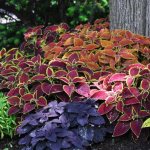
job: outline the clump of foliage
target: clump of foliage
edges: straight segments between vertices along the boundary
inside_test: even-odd
[[[39,149],[43,150],[47,148],[47,149],[54,150],[66,149],[70,150],[75,149],[82,149],[82,150],[94,143],[97,143],[104,140],[106,133],[111,131],[106,125],[105,121],[103,117],[99,115],[95,107],[95,102],[91,100],[86,100],[88,101],[78,102],[72,102],[68,103],[64,102],[57,103],[57,101],[53,101],[39,111],[33,114],[28,115],[22,123],[18,128],[17,131],[22,137],[19,142],[20,145],[23,145],[23,150],[32,149]]]
[[[4,93],[0,92],[0,138],[3,139],[5,135],[6,136],[10,136],[12,138],[15,132],[16,124],[15,119],[16,121],[15,116],[9,116],[8,113],[9,105],[7,101],[7,97],[2,94]]]
[[[117,123],[115,127],[113,135],[114,137],[124,135],[130,128],[134,135],[138,138],[141,132],[141,128],[143,123],[143,119],[150,116],[150,79],[149,81],[150,73],[150,63],[146,66],[139,64],[134,64],[129,66],[128,66],[124,72],[125,73],[115,73],[113,74],[111,73],[106,76],[103,76],[99,78],[98,82],[95,82],[95,86],[99,89],[93,91],[93,95],[91,97],[97,100],[104,100],[104,102],[99,106],[98,110],[101,115],[106,115],[110,122],[111,123],[117,120]]]

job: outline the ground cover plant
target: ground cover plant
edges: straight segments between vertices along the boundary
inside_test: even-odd
[[[84,107],[88,105],[85,101],[85,99],[91,99],[95,101],[95,105],[98,104],[98,110],[99,116],[103,116],[113,129],[113,137],[124,135],[130,130],[135,138],[139,138],[144,121],[150,117],[150,63],[150,38],[145,37],[131,33],[130,31],[120,30],[110,31],[107,19],[97,19],[93,25],[90,24],[80,25],[74,29],[70,29],[68,25],[63,23],[59,25],[55,25],[46,27],[42,26],[31,28],[25,33],[25,39],[20,48],[22,49],[12,49],[7,52],[4,48],[0,52],[0,81],[1,79],[0,90],[6,92],[10,106],[8,113],[10,115],[15,115],[21,118],[20,127],[18,128],[18,132],[21,136],[25,136],[21,141],[25,142],[25,138],[28,143],[19,143],[27,149],[28,145],[32,150],[34,146],[41,145],[41,140],[47,143],[51,149],[55,149],[52,145],[64,138],[69,138],[66,135],[57,140],[55,135],[55,141],[52,141],[46,138],[43,129],[49,121],[50,125],[54,121],[55,126],[60,128],[61,126],[60,133],[65,128],[67,133],[73,132],[82,126],[80,122],[87,122],[87,117],[81,116],[77,113],[74,112],[78,123],[78,125],[73,128],[69,126],[62,127],[62,123],[58,118],[63,114],[68,115],[71,113],[67,111],[67,106],[71,105],[72,112],[79,109],[75,105],[81,108],[80,112],[84,111]],[[36,129],[35,130],[41,130],[40,135],[45,137],[43,137],[37,140],[34,134],[30,136],[31,129],[33,131],[33,125]],[[42,118],[39,114],[45,110],[46,112],[57,114],[56,116]],[[32,120],[32,116],[38,117],[38,114],[42,119],[47,119],[41,123],[39,118],[34,120],[32,124],[28,124],[30,118]],[[85,139],[88,140],[83,144],[79,144],[82,148],[86,148],[87,141],[91,144],[94,143],[94,133],[91,140]],[[98,128],[94,126],[90,126],[89,132],[93,132]],[[57,111],[50,112],[54,109],[50,105],[56,103]],[[78,146],[69,141],[70,148]],[[59,104],[64,104],[62,113],[62,108],[58,107]],[[27,126],[26,133],[23,133],[23,128]],[[97,121],[97,119],[93,117],[93,121]],[[77,139],[79,139],[79,133],[77,133]],[[33,143],[27,140],[32,139]],[[57,102],[53,102],[55,99]]]
[[[16,124],[16,120],[15,116],[9,116],[8,113],[9,105],[7,101],[7,97],[1,92],[0,93],[0,139],[3,139],[5,135],[6,136],[10,136],[12,138],[14,136],[15,132]]]

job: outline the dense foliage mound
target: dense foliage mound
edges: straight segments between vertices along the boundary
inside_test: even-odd
[[[133,135],[137,138],[140,136],[142,125],[145,120],[150,117],[150,63],[150,38],[145,37],[131,33],[130,31],[120,30],[110,31],[107,19],[97,19],[93,25],[90,24],[80,25],[73,29],[69,29],[68,25],[63,23],[58,25],[49,26],[45,28],[42,26],[31,28],[25,34],[25,40],[20,49],[12,49],[8,51],[4,49],[0,51],[0,90],[7,92],[8,101],[11,106],[8,112],[11,115],[15,114],[23,119],[25,115],[27,116],[20,128],[20,134],[26,134],[27,139],[36,138],[29,135],[30,131],[34,125],[37,130],[42,128],[46,122],[57,118],[58,120],[55,123],[56,128],[61,126],[59,118],[62,114],[58,112],[56,118],[49,118],[45,117],[46,121],[39,126],[40,122],[35,117],[34,124],[27,124],[30,119],[43,111],[52,108],[46,108],[53,103],[52,100],[54,99],[58,102],[62,102],[65,115],[69,115],[71,113],[67,111],[69,105],[88,105],[82,102],[86,99],[92,99],[99,104],[98,109],[99,115],[105,115],[108,119],[110,123],[115,125],[113,133],[114,137],[123,135],[131,129]],[[79,113],[75,113],[78,125],[82,126],[77,117],[81,117]],[[74,132],[70,126],[66,129],[66,133]],[[29,128],[26,133],[23,133],[23,127],[27,125]],[[75,106],[70,107],[73,111],[78,110]],[[32,146],[33,142],[28,141],[27,146]],[[70,147],[77,146],[70,141]],[[85,140],[89,141],[94,142],[94,134],[92,140]],[[97,127],[93,127],[92,130],[97,130]],[[82,107],[80,112],[84,111],[84,107]],[[83,119],[86,123],[87,116]],[[80,146],[86,146],[82,142]],[[77,126],[73,129],[79,130]],[[55,102],[56,106],[60,105]],[[45,107],[39,111],[38,110],[43,107]],[[60,141],[59,136],[57,141]],[[91,131],[91,126],[89,130]],[[44,134],[44,139],[46,138]]]
[[[28,115],[22,123],[21,126],[18,127],[17,131],[19,134],[24,136],[19,142],[19,144],[24,146],[23,149],[24,150],[34,149],[39,150],[49,149],[50,150],[56,150],[65,149],[72,150],[81,149],[81,150],[85,149],[85,147],[89,146],[93,143],[97,143],[104,140],[104,138],[107,132],[110,132],[110,129],[105,127],[105,122],[102,116],[100,116],[96,110],[94,102],[95,101],[89,100],[81,102],[75,102],[67,103],[63,102],[57,103],[57,101],[50,102],[47,106],[42,109],[34,114],[32,114]]]

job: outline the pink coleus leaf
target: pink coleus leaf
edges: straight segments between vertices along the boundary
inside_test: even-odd
[[[109,80],[109,83],[119,81],[125,81],[126,79],[126,74],[124,73],[116,73],[112,75]]]
[[[134,77],[138,75],[140,71],[140,68],[135,67],[131,67],[133,68],[130,68],[129,72],[130,76],[133,76]]]
[[[80,95],[81,95],[85,97],[89,97],[90,95],[90,86],[86,83],[80,83],[76,90],[76,92]]]
[[[141,89],[145,90],[149,90],[150,88],[150,81],[146,79],[143,79],[141,82]]]
[[[57,78],[65,83],[69,84],[69,80],[65,77],[58,77],[60,78]]]
[[[8,111],[8,115],[13,115],[20,111],[20,108],[17,106],[11,106]]]
[[[28,79],[29,81],[29,76],[27,74],[23,73],[21,76],[20,74],[19,83],[27,83]]]
[[[109,96],[108,95],[106,91],[98,91],[96,92],[90,97],[96,100],[107,100],[105,99]]]
[[[30,112],[35,109],[35,104],[27,103],[23,106],[23,113],[25,114],[29,112]]]
[[[128,78],[127,76],[126,83],[128,85],[126,86],[131,87],[134,82],[134,78],[129,76]]]
[[[13,97],[9,97],[8,100],[7,100],[9,104],[14,106],[19,105],[20,101],[20,98],[16,96],[11,96]]]
[[[142,120],[138,119],[137,120],[133,120],[130,124],[132,132],[136,135],[137,138],[140,136],[142,124],[143,124]]]
[[[133,96],[133,95],[129,89],[125,87],[123,90],[121,96],[122,94],[122,98],[125,98],[123,99],[128,98],[134,97]]]
[[[107,105],[111,104],[115,102],[115,97],[114,96],[111,96],[107,97],[105,102]]]
[[[43,80],[45,79],[45,75],[43,74],[38,74],[40,75],[36,75],[31,78],[32,81],[38,80],[36,81]]]
[[[106,105],[106,103],[103,103],[99,106],[98,111],[101,115],[102,115],[106,114],[111,111],[114,107],[114,105]]]
[[[33,99],[33,95],[31,93],[28,93],[24,94],[21,98],[25,101],[31,101]]]
[[[45,97],[41,96],[41,98],[40,96],[36,102],[38,106],[43,106],[43,107],[47,105],[47,101]]]
[[[113,86],[113,91],[116,92],[121,92],[123,89],[123,83],[121,82],[116,82]]]
[[[138,97],[140,94],[139,89],[135,87],[130,87],[129,89],[132,94],[136,97]]]
[[[121,136],[122,135],[126,133],[127,133],[130,128],[130,123],[128,122],[118,122],[115,127],[113,134],[113,137]]]
[[[66,94],[67,94],[70,98],[74,90],[74,85],[64,85],[63,88]]]
[[[76,77],[71,81],[74,83],[85,82],[86,81],[84,77]]]

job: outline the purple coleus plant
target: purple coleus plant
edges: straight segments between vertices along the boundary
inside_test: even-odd
[[[22,146],[22,150],[34,150],[32,149],[41,150],[46,150],[44,149],[55,150],[66,149],[71,150],[75,149],[82,150],[86,149],[89,146],[94,143],[99,143],[97,142],[103,141],[106,134],[111,132],[111,128],[107,127],[104,119],[97,111],[95,107],[95,102],[89,99],[85,101],[79,102],[69,102],[71,103],[53,101],[51,102],[36,113],[28,115],[17,129],[17,133],[19,134],[21,138],[18,144]]]

